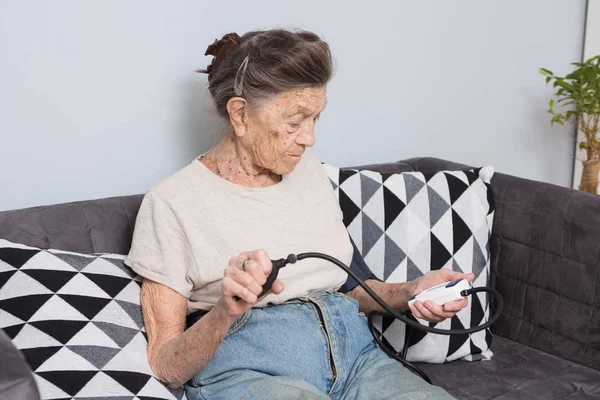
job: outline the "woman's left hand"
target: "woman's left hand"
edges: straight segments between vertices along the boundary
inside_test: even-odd
[[[436,323],[452,317],[460,310],[467,306],[468,302],[467,298],[462,299],[447,303],[442,306],[430,301],[421,302],[416,300],[410,308],[412,314],[416,317],[427,321]],[[443,283],[454,281],[460,279],[465,279],[471,283],[474,278],[474,273],[465,274],[446,269],[442,269],[429,272],[415,280],[415,289],[412,294],[417,294],[424,290]]]

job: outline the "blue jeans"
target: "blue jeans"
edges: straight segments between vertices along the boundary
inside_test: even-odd
[[[241,399],[453,399],[443,389],[430,385],[384,353],[374,342],[367,326],[366,318],[358,313],[358,305],[356,301],[339,293],[313,293],[305,298],[291,300],[281,305],[251,309],[233,323],[214,357],[203,370],[186,383],[185,387],[188,400]]]

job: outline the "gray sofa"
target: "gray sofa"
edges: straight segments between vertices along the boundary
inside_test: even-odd
[[[493,360],[478,362],[457,361],[443,365],[420,364],[436,384],[442,386],[459,399],[600,399],[600,197],[568,189],[497,173],[492,181],[496,210],[492,239],[492,285],[504,295],[505,307],[501,317],[493,327]],[[92,253],[105,252],[124,254],[128,252],[136,215],[142,195],[130,196],[0,212],[0,238],[33,246]],[[15,367],[22,359],[14,349],[4,350],[0,335],[0,398],[20,399],[7,393],[25,393],[20,391],[8,392],[13,388],[33,382],[25,370]],[[400,172],[411,171],[434,172],[447,169],[463,169],[467,166],[431,158],[418,158],[400,162],[358,167],[383,172]],[[14,356],[9,370],[3,363],[11,351]]]

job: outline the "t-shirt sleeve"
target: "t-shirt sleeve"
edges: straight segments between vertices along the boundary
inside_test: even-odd
[[[188,299],[192,295],[193,283],[190,277],[189,272],[194,262],[189,243],[181,226],[171,208],[165,201],[151,190],[144,197],[136,221],[131,249],[125,261],[134,271],[143,277],[164,285],[176,291]]]

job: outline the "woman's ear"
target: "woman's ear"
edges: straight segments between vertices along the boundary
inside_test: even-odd
[[[246,100],[240,97],[234,97],[229,100],[227,104],[227,108],[231,124],[235,133],[239,137],[243,137],[247,132],[247,104]]]

